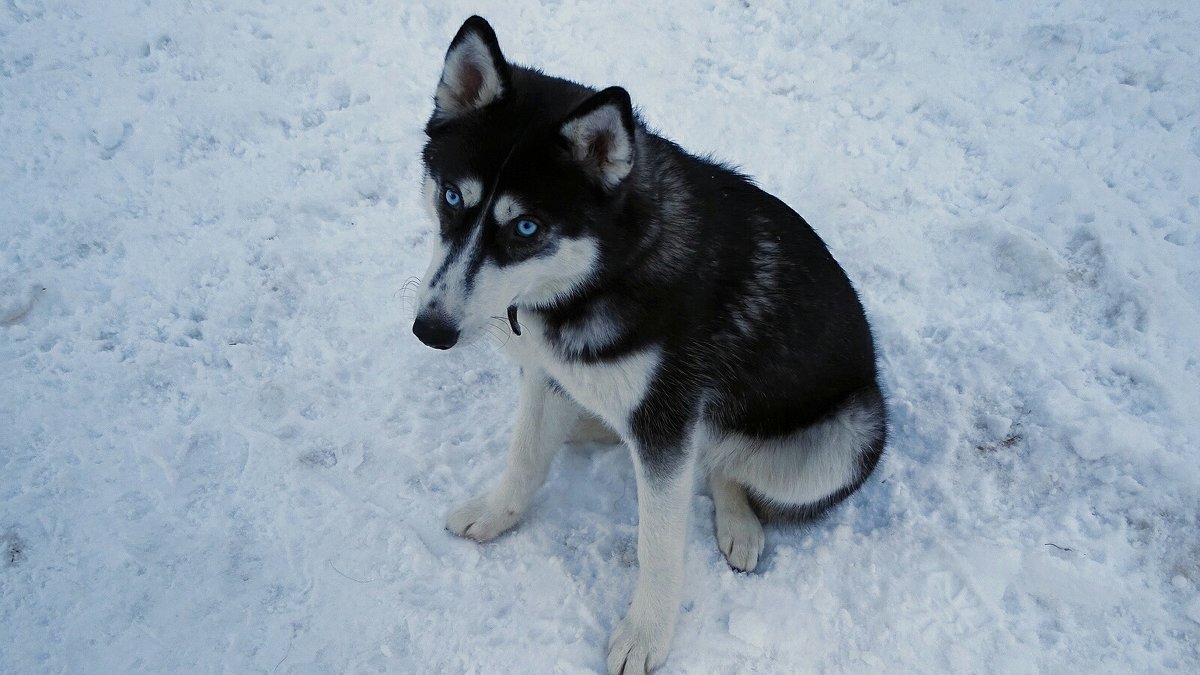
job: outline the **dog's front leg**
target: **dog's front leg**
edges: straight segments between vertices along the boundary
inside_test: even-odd
[[[580,415],[577,405],[553,389],[545,373],[537,369],[525,368],[522,373],[516,422],[507,457],[507,465],[499,481],[492,489],[460,505],[449,513],[446,526],[453,533],[482,542],[489,541],[516,524],[528,508],[534,494],[544,481],[555,454],[565,441],[569,431]]]
[[[648,445],[646,439],[635,444],[633,450],[638,502],[638,578],[629,611],[610,637],[607,664],[609,674],[640,675],[657,667],[665,661],[673,637],[681,596],[685,540],[693,486],[695,453],[688,439],[681,436],[665,446]]]

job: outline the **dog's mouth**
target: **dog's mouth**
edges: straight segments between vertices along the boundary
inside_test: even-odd
[[[412,332],[424,345],[441,350],[447,350],[459,343],[463,332],[455,325],[438,314],[418,315],[413,325]],[[507,307],[506,318],[513,334],[519,337],[522,333],[522,329],[518,319],[518,307],[514,304]]]

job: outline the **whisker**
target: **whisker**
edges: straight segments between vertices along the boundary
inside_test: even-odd
[[[512,335],[508,328],[507,324],[502,326],[488,323],[489,334],[495,336],[497,343],[497,347],[503,348],[507,343],[511,339]]]
[[[400,300],[401,310],[407,315],[409,319],[415,319],[417,309],[415,300],[416,292],[420,285],[421,281],[419,277],[411,276],[400,287],[397,292],[400,296]]]
[[[492,334],[499,336],[503,336],[505,332],[502,327],[496,324],[489,321],[485,326],[485,329],[489,331]]]
[[[512,323],[509,317],[505,316],[492,316],[488,318],[497,322],[499,322],[495,325],[501,326],[505,331],[512,331]]]
[[[502,347],[504,343],[504,336],[499,327],[489,321],[483,325],[483,329],[479,335],[486,336],[485,340],[489,343],[489,347],[493,347],[493,353],[495,347]],[[481,344],[484,340],[479,340]]]

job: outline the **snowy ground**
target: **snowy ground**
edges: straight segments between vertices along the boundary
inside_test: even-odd
[[[421,130],[448,39],[475,10],[491,18],[510,57],[594,84],[625,84],[649,122],[689,147],[738,163],[812,222],[856,281],[876,325],[892,401],[895,437],[876,477],[844,507],[809,527],[772,527],[761,573],[733,574],[713,544],[709,497],[693,499],[684,607],[667,673],[1200,671],[1200,3],[1184,2],[813,2],[560,2],[488,8],[461,2],[234,2],[82,2],[7,0],[0,7],[0,672],[591,672],[603,667],[604,644],[635,582],[635,488],[627,452],[614,446],[565,450],[525,524],[490,546],[458,541],[441,528],[444,511],[499,473],[513,405],[515,375],[491,344],[440,355],[414,340],[401,284],[423,269],[431,230],[418,201]]]

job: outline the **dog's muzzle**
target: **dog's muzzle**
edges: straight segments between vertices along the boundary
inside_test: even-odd
[[[426,345],[438,349],[445,350],[451,348],[457,343],[460,333],[458,328],[440,316],[418,316],[413,325],[413,334]]]

